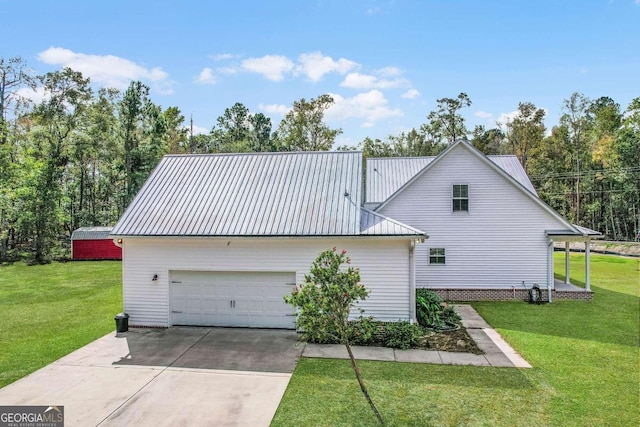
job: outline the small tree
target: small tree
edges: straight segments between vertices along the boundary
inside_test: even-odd
[[[305,276],[305,283],[295,287],[291,295],[285,296],[285,301],[297,309],[297,327],[303,330],[307,337],[313,337],[318,340],[339,342],[345,346],[349,355],[353,369],[363,394],[381,425],[384,423],[367,390],[352,352],[350,341],[357,331],[353,323],[349,322],[349,317],[351,310],[357,302],[364,301],[370,292],[360,283],[360,274],[358,269],[351,266],[344,268],[344,264],[350,264],[350,258],[346,256],[346,250],[338,253],[335,248],[321,252],[312,265],[309,274]],[[360,319],[363,320],[364,309],[360,309]]]

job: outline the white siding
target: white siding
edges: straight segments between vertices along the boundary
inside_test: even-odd
[[[296,271],[296,283],[301,283],[319,252],[334,247],[347,250],[354,266],[360,268],[361,282],[372,292],[363,305],[367,314],[386,321],[409,320],[410,312],[409,293],[409,240],[377,239],[274,238],[221,239],[217,238],[157,238],[131,237],[124,239],[123,281],[124,285],[124,309],[131,316],[130,324],[141,326],[169,326],[169,270],[217,271]],[[158,274],[158,281],[152,281],[154,274]]]
[[[567,228],[564,224],[527,196],[522,189],[518,188],[484,163],[463,145],[458,145],[428,171],[381,209],[381,213],[409,225],[425,231],[429,236],[428,240],[416,247],[416,287],[445,288],[502,288],[521,287],[523,280],[528,287],[535,283],[547,285],[547,241],[545,230]],[[469,212],[452,212],[452,188],[453,184],[467,184],[469,188]],[[429,248],[446,248],[446,265],[429,265]]]

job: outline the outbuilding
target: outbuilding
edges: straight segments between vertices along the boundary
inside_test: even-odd
[[[71,236],[72,250],[72,260],[122,260],[122,249],[116,245],[110,235],[113,227],[95,226],[93,227],[82,227],[74,231]]]

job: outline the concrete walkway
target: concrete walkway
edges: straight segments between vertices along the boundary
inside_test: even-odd
[[[485,321],[470,305],[453,305],[462,319],[462,323],[470,336],[485,354],[477,355],[469,353],[438,351],[416,349],[402,350],[380,347],[354,346],[352,348],[355,358],[361,360],[394,361],[401,362],[439,364],[531,368],[530,364],[525,360],[492,328]],[[344,345],[307,344],[302,352],[302,357],[330,358],[347,359],[348,355]]]

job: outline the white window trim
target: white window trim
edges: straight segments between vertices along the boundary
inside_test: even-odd
[[[466,183],[456,183],[451,185],[451,198],[452,202],[451,209],[452,214],[468,214],[470,211],[470,193],[469,189],[470,185]],[[454,186],[467,186],[467,194],[466,198],[460,197],[454,197]],[[454,200],[467,200],[467,210],[454,210]]]
[[[429,259],[428,261],[429,265],[437,265],[435,266],[442,265],[446,265],[446,248],[442,247],[430,247],[429,250]],[[438,258],[442,258],[444,262],[440,263],[435,263],[431,261],[432,256],[433,257]],[[434,250],[438,250],[441,249],[443,253],[441,254],[443,255],[431,255],[431,251]]]

